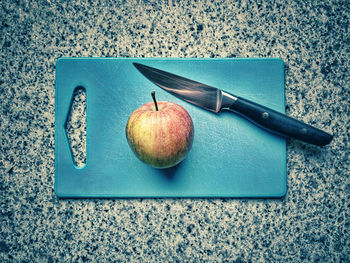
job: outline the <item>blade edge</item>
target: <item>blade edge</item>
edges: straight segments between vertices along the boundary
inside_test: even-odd
[[[187,102],[210,111],[216,113],[220,113],[221,109],[223,95],[221,90],[217,88],[189,79],[172,73],[134,62],[133,64],[137,70],[154,84],[171,94]]]

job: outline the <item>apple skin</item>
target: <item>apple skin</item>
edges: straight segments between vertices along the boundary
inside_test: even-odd
[[[156,168],[168,168],[176,165],[185,159],[192,146],[194,134],[194,128],[192,120],[188,112],[181,106],[175,103],[164,101],[157,102],[158,108],[157,112],[154,102],[150,102],[143,105],[134,111],[129,118],[126,127],[126,137],[129,145],[137,157],[143,162]]]

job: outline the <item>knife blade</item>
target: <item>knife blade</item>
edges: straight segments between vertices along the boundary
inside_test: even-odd
[[[328,145],[333,139],[332,135],[312,126],[290,117],[285,114],[279,112],[241,97],[236,96],[220,89],[168,72],[138,63],[133,63],[137,70],[143,74],[148,79],[156,85],[173,95],[190,103],[212,112],[219,113],[223,110],[228,110],[238,114],[252,122],[256,125],[270,132],[286,137],[299,140],[308,143],[320,146]]]

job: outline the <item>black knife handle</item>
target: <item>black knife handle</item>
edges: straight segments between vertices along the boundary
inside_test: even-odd
[[[269,130],[280,135],[285,136],[303,141],[314,145],[323,146],[331,142],[333,138],[333,136],[325,132],[288,116],[266,107],[245,99],[238,97],[233,104],[229,106],[230,110],[231,110],[247,118],[254,123],[261,127]]]

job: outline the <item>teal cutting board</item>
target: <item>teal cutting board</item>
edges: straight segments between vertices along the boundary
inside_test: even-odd
[[[285,110],[284,83],[284,62],[277,58],[251,59],[247,58],[197,59],[163,58],[62,58],[57,61],[56,69],[55,104],[55,193],[60,197],[282,197],[286,191],[286,143],[285,139],[261,129],[240,116],[230,112],[224,112],[217,114],[203,110],[179,99],[158,88],[137,71],[132,63],[137,62],[167,71],[222,89],[231,93],[251,100],[281,112]],[[156,91],[158,101],[171,101],[179,104],[187,110],[193,119],[195,134],[192,148],[186,159],[175,167],[161,170],[150,167],[137,159],[129,147],[125,135],[125,128],[128,118],[132,112],[144,103],[152,101],[150,94],[152,90]],[[86,141],[86,165],[82,168],[75,167],[65,130],[65,125],[69,112],[74,90],[78,87],[85,87],[87,100]]]

